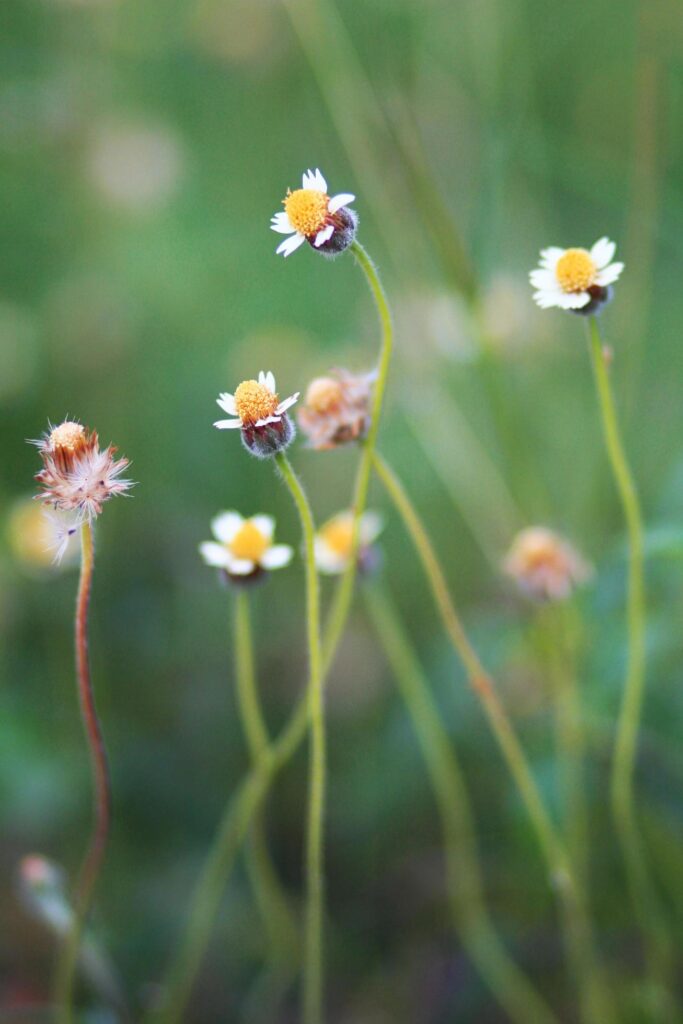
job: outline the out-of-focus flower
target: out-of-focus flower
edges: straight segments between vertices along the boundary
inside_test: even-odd
[[[246,519],[234,510],[221,513],[212,520],[211,527],[215,540],[202,542],[199,547],[200,554],[207,565],[221,569],[235,582],[245,582],[272,570],[288,565],[293,555],[293,549],[290,545],[273,543],[275,524],[273,517],[266,515],[256,515]]]
[[[19,889],[24,902],[34,915],[48,924],[59,934],[66,934],[72,918],[72,911],[67,901],[65,890],[64,874],[59,867],[41,855],[30,854],[23,857],[19,864],[18,873]]]
[[[566,539],[546,527],[534,526],[523,530],[516,536],[504,561],[504,571],[513,578],[523,593],[536,600],[545,601],[561,600],[569,597],[576,587],[588,580],[592,573],[591,567]]]
[[[61,564],[62,569],[76,563],[78,555],[78,547],[72,540],[78,530],[78,521],[73,513],[65,513],[44,508],[36,504],[32,498],[25,498],[16,502],[9,514],[7,532],[10,549],[19,563],[29,569],[45,569],[54,564]]]
[[[532,310],[528,302],[528,292],[518,276],[503,272],[496,272],[489,281],[482,296],[481,311],[481,326],[488,342],[496,346],[502,355],[513,354],[529,347],[534,341],[534,334],[538,329],[539,320],[532,315]]]
[[[285,210],[275,213],[271,220],[271,230],[291,236],[277,246],[276,253],[288,256],[307,241],[316,249],[328,255],[336,255],[350,246],[354,239],[357,227],[357,214],[347,206],[356,199],[353,194],[343,193],[330,197],[327,193],[327,182],[319,170],[305,172],[302,177],[302,188],[294,191],[288,190],[283,203]]]
[[[377,372],[355,375],[343,369],[334,369],[328,376],[315,378],[309,385],[302,405],[297,416],[300,427],[307,436],[310,447],[320,450],[329,449],[364,438],[370,425],[372,391]]]
[[[98,130],[93,140],[89,156],[89,178],[101,196],[111,204],[137,211],[145,211],[160,206],[172,196],[181,177],[183,164],[183,152],[177,137],[165,127],[132,123],[106,124]]]
[[[335,515],[319,528],[315,538],[315,559],[319,571],[328,574],[338,574],[344,572],[348,565],[352,550],[353,541],[354,513],[350,510],[345,510]],[[371,570],[374,566],[373,544],[381,532],[383,524],[380,514],[368,510],[361,515],[359,524],[358,565],[360,570]]]
[[[236,418],[216,421],[213,425],[219,429],[240,428],[243,443],[252,454],[263,458],[272,456],[286,448],[294,438],[294,427],[286,411],[298,400],[298,392],[281,402],[277,393],[274,374],[260,371],[258,380],[251,379],[242,382],[233,393],[221,393],[216,403],[229,415]]]
[[[115,459],[116,448],[110,445],[104,451],[100,451],[97,433],[74,421],[66,421],[48,431],[36,444],[43,461],[43,470],[35,476],[42,489],[38,497],[46,504],[61,512],[75,514],[75,522],[90,520],[101,513],[104,502],[116,495],[125,493],[133,485],[130,480],[120,479],[120,475],[129,465],[127,458]]]
[[[624,267],[622,262],[612,262],[616,249],[616,244],[603,236],[591,249],[550,247],[541,251],[540,266],[530,272],[530,281],[535,290],[534,299],[541,308],[557,307],[577,312],[593,313],[610,298],[609,286],[618,279]]]

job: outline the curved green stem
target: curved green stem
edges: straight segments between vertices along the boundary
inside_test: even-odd
[[[428,683],[391,600],[385,592],[376,585],[365,590],[367,608],[412,719],[439,810],[445,849],[448,896],[454,925],[473,962],[502,1007],[517,1024],[558,1024],[558,1019],[512,959],[498,938],[487,910],[472,813],[468,792],[456,752],[442,723]]]
[[[285,454],[281,452],[275,456],[275,460],[297,508],[300,519],[304,541],[307,605],[307,628],[309,655],[308,711],[311,734],[311,749],[306,860],[307,893],[304,948],[303,1017],[305,1024],[321,1024],[323,1017],[323,989],[324,839],[325,776],[326,772],[326,738],[324,712],[322,658],[320,638],[320,608],[319,585],[314,549],[315,529],[310,507],[304,491]]]
[[[518,789],[547,866],[549,876],[558,894],[569,954],[577,980],[581,1001],[582,1017],[586,1024],[604,1024],[615,1019],[610,995],[602,980],[602,974],[598,967],[593,938],[582,891],[568,854],[547,811],[520,742],[497,691],[494,681],[484,668],[466,633],[451,597],[447,582],[425,529],[400,480],[382,457],[375,452],[374,467],[401,517],[414,543],[444,627],[465,669],[471,689],[480,701],[511,775]]]
[[[94,544],[92,526],[86,521],[81,528],[81,567],[75,615],[75,643],[77,676],[80,707],[89,749],[93,778],[93,791],[95,823],[80,873],[73,901],[74,910],[72,923],[58,959],[55,982],[55,997],[59,1024],[73,1024],[73,986],[84,929],[91,906],[95,887],[102,867],[108,838],[111,814],[111,792],[107,756],[100,724],[95,705],[88,655],[88,615],[94,565]]]
[[[257,904],[261,912],[270,940],[275,968],[279,969],[294,962],[298,942],[296,929],[285,893],[280,883],[269,853],[263,816],[258,814],[252,824],[247,849],[247,868]],[[261,707],[255,675],[249,597],[243,589],[235,593],[234,610],[235,660],[238,704],[242,723],[249,749],[252,766],[259,766],[264,759],[270,742]]]
[[[597,320],[592,316],[588,323],[589,346],[606,449],[627,526],[629,549],[628,587],[627,600],[628,648],[627,670],[618,721],[611,778],[612,810],[624,859],[629,887],[643,936],[650,971],[665,990],[668,985],[672,969],[672,952],[657,895],[653,886],[639,832],[634,805],[634,771],[645,684],[645,607],[643,529],[639,498],[622,441],[609,373]]]

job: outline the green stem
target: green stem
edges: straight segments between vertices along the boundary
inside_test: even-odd
[[[73,987],[83,933],[91,907],[94,891],[102,867],[109,833],[111,814],[111,792],[107,756],[100,724],[95,705],[88,655],[88,617],[94,565],[94,547],[93,532],[90,523],[84,522],[81,528],[81,568],[76,607],[75,626],[76,667],[81,714],[88,743],[93,776],[94,824],[87,851],[81,868],[73,901],[74,911],[70,929],[58,958],[55,981],[55,997],[59,1024],[73,1024]]]
[[[269,853],[263,814],[258,814],[251,827],[248,845],[247,868],[257,904],[262,915],[269,937],[276,969],[292,964],[298,941],[296,927],[289,908],[287,898],[280,883]],[[241,720],[249,748],[251,764],[256,768],[264,761],[270,742],[260,703],[256,681],[250,615],[249,596],[243,589],[235,593],[234,612],[235,656],[237,694]]]
[[[442,723],[428,683],[395,609],[387,594],[376,585],[365,589],[367,607],[412,719],[432,786],[440,815],[445,851],[449,901],[454,924],[464,946],[502,1007],[517,1024],[558,1024],[558,1019],[511,958],[497,936],[486,907],[471,806],[461,768],[454,748]]]
[[[465,669],[471,689],[480,701],[511,775],[517,786],[547,866],[548,872],[559,898],[569,953],[577,979],[582,1006],[582,1016],[586,1024],[602,1024],[614,1020],[609,993],[603,984],[597,962],[592,933],[581,888],[561,839],[549,816],[525,754],[491,677],[486,671],[468,638],[451,597],[445,577],[424,527],[401,482],[383,458],[377,452],[374,457],[374,467],[401,517],[414,543],[446,632]]]
[[[275,460],[297,508],[303,533],[306,576],[307,630],[309,654],[308,710],[311,734],[311,748],[306,859],[307,892],[304,949],[303,1004],[303,1019],[306,1024],[321,1024],[323,1017],[323,992],[324,838],[325,777],[326,769],[326,739],[324,714],[322,656],[320,638],[320,609],[319,584],[314,550],[315,528],[309,504],[304,491],[285,454],[281,452],[275,456]]]
[[[671,949],[658,898],[652,883],[639,831],[634,804],[634,771],[645,684],[645,608],[643,530],[639,498],[622,441],[607,363],[596,318],[591,316],[588,323],[588,337],[605,445],[627,526],[629,549],[628,589],[627,598],[628,652],[626,676],[618,720],[611,778],[611,794],[612,810],[626,868],[628,883],[642,933],[650,971],[661,987],[664,1000],[673,965]]]
[[[298,705],[278,738],[269,749],[269,762],[257,771],[253,769],[242,782],[227,807],[190,903],[188,927],[170,968],[164,985],[165,995],[161,1009],[148,1015],[150,1019],[176,1024],[182,1018],[196,974],[208,942],[220,899],[251,816],[255,813],[274,776],[288,763],[305,738],[309,719],[308,703],[306,698]],[[393,345],[393,328],[388,303],[374,264],[359,242],[353,241],[352,251],[365,276],[379,314],[382,338],[373,398],[371,426],[361,452],[353,492],[354,530],[352,545],[353,556],[339,581],[326,623],[322,648],[322,686],[331,667],[349,614],[355,581],[360,519],[366,505],[370,474],[386,387]]]

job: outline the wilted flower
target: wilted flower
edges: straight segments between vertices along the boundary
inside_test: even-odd
[[[61,512],[74,514],[74,524],[89,521],[101,513],[103,503],[115,495],[125,493],[132,485],[131,480],[119,479],[120,475],[129,465],[129,459],[115,459],[116,448],[111,445],[102,452],[99,447],[98,435],[77,422],[65,421],[45,434],[36,444],[43,461],[44,469],[35,476],[42,489],[38,497],[46,504]]]
[[[341,193],[331,198],[327,193],[327,182],[319,170],[305,172],[302,177],[302,188],[294,191],[288,190],[283,203],[285,210],[277,213],[271,218],[271,230],[290,236],[277,247],[276,253],[287,256],[307,241],[316,249],[328,255],[335,255],[345,250],[353,242],[357,227],[357,214],[347,206],[356,199],[352,193]]]
[[[621,262],[611,263],[617,245],[604,236],[591,249],[551,247],[541,251],[540,267],[530,271],[530,282],[536,290],[533,298],[541,308],[557,307],[586,314],[593,313],[610,298],[609,286],[619,278],[624,266]]]
[[[315,538],[315,559],[319,571],[328,574],[338,574],[344,572],[349,563],[353,542],[354,514],[350,509],[335,515],[319,528]],[[358,565],[361,570],[370,571],[375,566],[375,553],[372,546],[382,529],[383,525],[380,515],[372,511],[366,511],[360,516],[358,551]]]
[[[570,543],[550,529],[536,526],[524,529],[516,536],[504,562],[504,571],[513,578],[524,593],[536,600],[545,601],[561,600],[569,597],[575,588],[590,578],[592,570]]]
[[[307,436],[310,447],[320,450],[329,449],[364,438],[370,425],[372,389],[376,376],[375,372],[358,375],[340,369],[331,371],[329,376],[315,378],[308,387],[303,405],[298,412],[298,423]]]
[[[211,527],[215,540],[202,542],[199,546],[200,553],[206,564],[224,570],[231,580],[241,582],[250,581],[268,571],[286,566],[293,556],[293,548],[289,545],[273,543],[275,524],[273,517],[266,515],[256,515],[246,519],[234,510],[221,513],[212,520]]]
[[[247,380],[242,382],[233,394],[222,392],[216,402],[224,411],[236,418],[214,422],[214,426],[220,429],[240,428],[243,443],[252,454],[262,458],[269,457],[286,448],[294,438],[294,426],[286,412],[299,398],[298,392],[281,402],[277,393],[274,374],[260,371],[258,380]]]

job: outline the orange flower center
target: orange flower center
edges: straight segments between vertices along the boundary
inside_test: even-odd
[[[314,413],[325,414],[338,410],[343,400],[343,390],[341,384],[336,380],[330,377],[321,377],[313,380],[307,390],[305,403]]]
[[[311,189],[300,189],[293,192],[289,191],[283,202],[286,213],[293,228],[301,234],[307,237],[313,236],[324,227],[327,219],[329,198],[325,193]]]
[[[337,555],[343,558],[349,557],[352,548],[353,534],[353,518],[349,516],[337,516],[320,529],[320,537],[329,548]]]
[[[563,291],[567,293],[582,292],[594,285],[597,272],[597,268],[589,253],[585,249],[573,248],[566,251],[558,261],[555,270],[556,277]]]
[[[246,520],[233,538],[229,545],[230,550],[236,558],[249,560],[257,563],[270,545],[269,541],[251,520]]]
[[[70,421],[66,421],[52,430],[49,437],[49,442],[50,448],[54,451],[61,451],[74,454],[85,447],[87,438],[85,429],[81,424]]]
[[[252,424],[275,414],[278,404],[278,395],[272,392],[269,388],[255,380],[249,380],[241,383],[236,390],[234,397],[236,412],[243,424]]]

